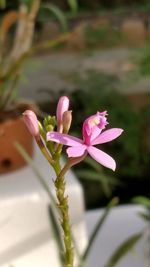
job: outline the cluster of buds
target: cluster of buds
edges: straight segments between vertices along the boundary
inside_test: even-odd
[[[56,116],[50,116],[50,115],[45,118],[43,122],[43,125],[39,122],[36,115],[33,111],[29,110],[27,110],[23,113],[23,117],[24,121],[30,132],[32,134],[41,150],[43,151],[44,147],[47,146],[48,141],[47,143],[46,136],[47,132],[53,132],[57,126],[57,132],[67,134],[71,126],[72,118],[72,112],[69,108],[69,100],[67,96],[61,96],[59,100],[57,105]],[[57,147],[51,146],[51,149],[49,149],[52,155],[53,154],[54,154]],[[46,153],[48,157],[50,160],[50,155],[48,156],[48,154]],[[59,150],[59,154],[61,152],[60,148]]]
[[[102,165],[113,170],[116,168],[116,163],[113,158],[101,150],[94,146],[97,145],[109,142],[115,139],[120,136],[123,130],[119,128],[113,128],[103,131],[108,124],[107,119],[107,111],[99,112],[89,117],[83,122],[82,132],[83,140],[70,135],[68,135],[72,120],[72,113],[69,109],[69,100],[67,96],[62,96],[58,102],[56,113],[56,118],[49,116],[44,120],[44,127],[38,121],[35,114],[31,111],[27,110],[24,114],[24,120],[31,133],[35,138],[42,151],[44,150],[44,155],[48,154],[44,149],[44,145],[45,143],[52,157],[53,156],[61,155],[62,147],[64,145],[70,146],[68,147],[67,152],[69,158],[81,158],[82,159],[88,154],[95,160]],[[41,135],[44,140],[44,144],[41,138]],[[53,143],[57,143],[54,147]],[[55,132],[56,125],[57,127]]]

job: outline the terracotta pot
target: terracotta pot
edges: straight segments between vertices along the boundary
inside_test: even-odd
[[[29,155],[32,156],[33,154],[33,139],[25,125],[21,117],[16,118],[8,120],[4,122],[0,123],[0,173],[5,173],[22,167],[27,164],[21,155],[17,150],[15,146],[15,142],[17,142],[21,144]]]

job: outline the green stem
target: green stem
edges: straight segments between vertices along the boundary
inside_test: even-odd
[[[61,225],[63,232],[63,238],[65,250],[65,266],[63,267],[73,267],[73,262],[74,256],[72,243],[72,239],[71,228],[69,220],[69,213],[68,196],[65,196],[65,180],[64,176],[61,175],[61,167],[59,161],[59,159],[58,158],[54,165],[53,166],[54,169],[56,173],[57,177],[55,181],[56,194],[58,202],[58,207],[60,211],[61,217]]]
[[[56,160],[54,165],[53,163],[53,167],[55,171],[57,177],[55,181],[56,194],[58,202],[58,207],[60,211],[61,215],[61,224],[63,231],[64,236],[63,237],[65,249],[65,267],[73,267],[73,262],[74,256],[72,242],[72,236],[70,223],[69,218],[69,213],[68,196],[65,196],[65,180],[64,176],[69,169],[84,159],[86,155],[86,153],[80,157],[74,158],[69,158],[62,170],[61,168],[59,160],[60,159],[60,155],[57,155],[57,159]]]
[[[53,166],[55,162],[54,161],[48,151],[46,147],[45,148],[45,144],[44,144],[42,139],[40,135],[36,136],[35,135],[35,140],[41,151],[44,156],[50,164],[52,166]]]

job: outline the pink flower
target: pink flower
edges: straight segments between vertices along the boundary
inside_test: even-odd
[[[65,111],[68,111],[69,105],[69,98],[67,96],[64,96],[60,97],[59,101],[58,101],[56,113],[57,123],[58,131],[61,132],[62,132],[63,128],[62,122],[63,118],[63,115]]]
[[[39,135],[39,129],[38,122],[36,114],[32,111],[30,110],[26,110],[23,114],[23,119],[30,132],[34,137],[38,137]]]
[[[69,146],[68,150],[67,148],[67,153],[69,157],[79,157],[87,153],[95,160],[99,163],[106,167],[111,169],[114,170],[116,169],[116,163],[112,157],[111,157],[107,154],[93,146],[96,145],[106,143],[111,141],[115,139],[120,136],[123,131],[122,129],[116,128],[109,129],[101,133],[102,131],[105,127],[107,123],[107,120],[105,116],[108,114],[105,112],[99,113],[101,112],[97,112],[95,115],[91,116],[84,121],[83,126],[82,132],[83,136],[83,140],[80,139],[70,135],[58,133],[59,132],[51,132],[47,133],[47,140]]]

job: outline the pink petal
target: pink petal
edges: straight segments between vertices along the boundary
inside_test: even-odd
[[[69,98],[66,96],[62,96],[61,98],[60,96],[57,106],[56,114],[57,120],[57,122],[61,122],[62,120],[63,113],[68,110],[69,106]]]
[[[116,164],[114,160],[114,159],[104,152],[92,146],[89,146],[87,149],[88,152],[92,158],[102,165],[113,170],[114,172],[116,168]]]
[[[87,148],[87,146],[85,145],[79,145],[81,146],[69,147],[67,150],[68,157],[78,157],[82,156],[85,152]]]
[[[91,136],[90,140],[91,144],[93,140],[99,136],[102,130],[103,129],[101,129],[96,126],[94,127],[93,127]]]
[[[77,138],[70,135],[60,133],[56,132],[48,132],[47,135],[47,141],[54,141],[54,142],[70,146],[80,146],[78,145],[83,144],[83,141],[82,140]]]
[[[114,128],[107,130],[102,133],[96,138],[92,141],[92,145],[102,144],[108,142],[109,142],[115,139],[121,135],[123,131],[123,129],[117,128]]]
[[[36,114],[31,110],[26,110],[23,114],[23,119],[30,132],[34,137],[39,136],[40,132],[39,134],[39,129],[38,120]]]

